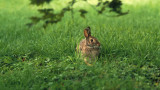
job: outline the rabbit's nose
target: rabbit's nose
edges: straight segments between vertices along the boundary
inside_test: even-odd
[[[97,43],[97,46],[100,46],[100,43]]]

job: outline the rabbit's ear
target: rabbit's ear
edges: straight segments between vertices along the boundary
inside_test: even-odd
[[[87,27],[84,31],[84,35],[87,39],[90,35],[91,37],[91,32],[90,27]]]

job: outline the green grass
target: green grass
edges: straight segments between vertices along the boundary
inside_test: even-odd
[[[25,90],[32,89],[52,89],[50,90],[59,89],[97,89],[132,89],[159,89],[160,87],[160,28],[159,24],[160,10],[157,6],[159,5],[158,3],[153,5],[149,4],[141,6],[139,5],[135,6],[123,5],[124,11],[129,9],[130,10],[129,14],[124,16],[118,17],[110,17],[102,15],[88,14],[85,19],[79,18],[77,13],[74,18],[74,22],[71,18],[70,13],[66,14],[62,21],[55,25],[51,25],[45,30],[41,27],[41,23],[29,29],[25,24],[29,21],[28,17],[35,15],[37,15],[36,9],[28,4],[27,0],[25,1],[19,1],[17,0],[11,1],[4,0],[0,2],[0,70],[0,90],[11,89]],[[87,66],[77,55],[75,51],[76,44],[83,38],[83,29],[88,26],[90,26],[92,31],[93,36],[97,37],[101,44],[101,52],[100,57],[95,64],[91,67]],[[21,60],[25,57],[25,61]]]

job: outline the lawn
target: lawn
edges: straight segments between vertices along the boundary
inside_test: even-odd
[[[85,19],[79,17],[79,13],[75,13],[74,19],[72,19],[70,13],[66,13],[62,21],[54,25],[50,25],[45,29],[42,28],[42,22],[30,28],[26,26],[26,23],[30,22],[29,17],[33,16],[38,14],[36,7],[29,5],[29,0],[1,0],[0,3],[0,89],[3,90],[26,90],[31,89],[35,90],[43,89],[41,90],[69,89],[76,89],[80,90],[83,89],[87,90],[94,89],[98,90],[109,89],[126,89],[130,90],[137,89],[160,89],[160,20],[160,10],[158,6],[160,5],[158,0],[155,0],[154,3],[149,3],[132,5],[127,3],[123,5],[123,10],[125,11],[129,10],[129,14],[123,16],[117,17],[110,17],[109,18],[110,14],[98,15],[94,14],[94,10],[90,10],[90,13],[86,15]],[[75,52],[76,44],[80,42],[80,40],[84,38],[83,31],[87,26],[90,26],[92,31],[92,35],[96,37],[101,44],[101,52],[99,57],[95,63],[91,66],[87,66],[81,58],[79,58],[78,53]]]

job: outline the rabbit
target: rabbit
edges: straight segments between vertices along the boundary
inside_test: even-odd
[[[85,63],[89,66],[92,66],[91,62],[95,60],[98,56],[100,52],[100,43],[99,42],[95,37],[91,36],[91,31],[90,27],[86,27],[88,28],[84,29],[84,33],[85,39],[81,40],[79,44],[79,46],[77,46],[77,51],[81,53],[82,57],[84,57],[84,59]]]

